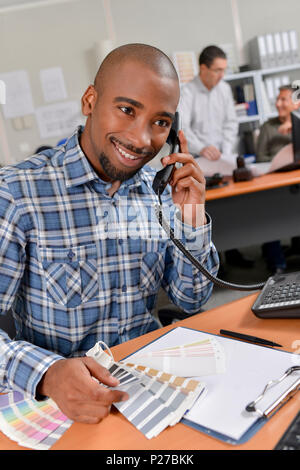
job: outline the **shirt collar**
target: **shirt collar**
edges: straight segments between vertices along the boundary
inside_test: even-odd
[[[71,136],[67,141],[62,150],[64,151],[64,173],[67,187],[75,186],[86,183],[95,179],[100,179],[96,173],[89,163],[79,144],[79,137],[84,127],[80,126],[78,128]]]
[[[79,126],[64,145],[62,149],[65,153],[63,167],[64,165],[64,173],[67,187],[77,186],[95,180],[107,188],[108,183],[102,180],[97,174],[90,164],[79,143],[79,137],[83,130],[83,126]],[[131,178],[121,184],[120,189],[123,189],[136,186],[140,186],[143,182],[149,185],[149,179],[148,172],[142,168],[142,169]]]
[[[209,93],[216,88],[217,85],[211,89],[209,90],[204,84],[200,77],[200,75],[197,75],[197,79],[198,85],[200,89],[202,92]]]

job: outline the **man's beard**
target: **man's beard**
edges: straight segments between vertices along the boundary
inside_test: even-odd
[[[99,157],[99,161],[104,172],[112,181],[118,181],[122,182],[127,180],[133,177],[140,169],[140,168],[127,172],[120,170],[119,170],[112,165],[109,160],[107,156],[102,152]]]

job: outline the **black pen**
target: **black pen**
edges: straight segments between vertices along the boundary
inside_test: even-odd
[[[268,340],[253,336],[240,333],[221,329],[220,334],[233,337],[239,339],[244,340],[255,343],[269,346],[282,347],[282,345],[272,342]]]

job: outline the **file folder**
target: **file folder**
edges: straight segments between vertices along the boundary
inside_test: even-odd
[[[275,76],[273,80],[274,80],[274,84],[275,100],[279,93],[279,90],[282,84],[281,79],[281,77],[279,76]]]
[[[275,92],[273,78],[269,77],[270,78],[266,78],[264,82],[265,83],[267,96],[269,100],[271,108],[271,110],[272,112],[275,108],[276,95]]]
[[[274,43],[272,34],[267,34],[265,37],[266,42],[267,58],[269,67],[272,68],[277,66],[275,51]]]
[[[285,63],[283,51],[282,38],[281,34],[278,32],[276,33],[274,33],[274,45],[275,49],[276,61],[278,66],[282,66],[286,64]]]
[[[299,58],[298,43],[298,39],[297,34],[295,30],[291,30],[289,31],[289,35],[291,51],[292,62],[295,63],[299,63]]]
[[[269,67],[265,37],[261,35],[254,38],[250,41],[250,57],[251,65],[253,69],[265,69]]]
[[[287,31],[281,32],[283,50],[283,54],[285,63],[285,65],[288,65],[292,63],[292,55],[291,51],[289,35]]]

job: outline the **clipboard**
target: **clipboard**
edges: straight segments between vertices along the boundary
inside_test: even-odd
[[[226,373],[209,376],[204,376],[197,378],[205,383],[207,388],[205,396],[195,403],[180,422],[222,441],[234,445],[239,445],[247,442],[288,399],[300,389],[300,359],[299,355],[264,346],[244,342],[236,339],[219,336],[184,327],[180,327],[171,330],[126,358],[132,358],[142,350],[149,349],[153,350],[203,338],[209,336],[215,337],[226,351]]]

